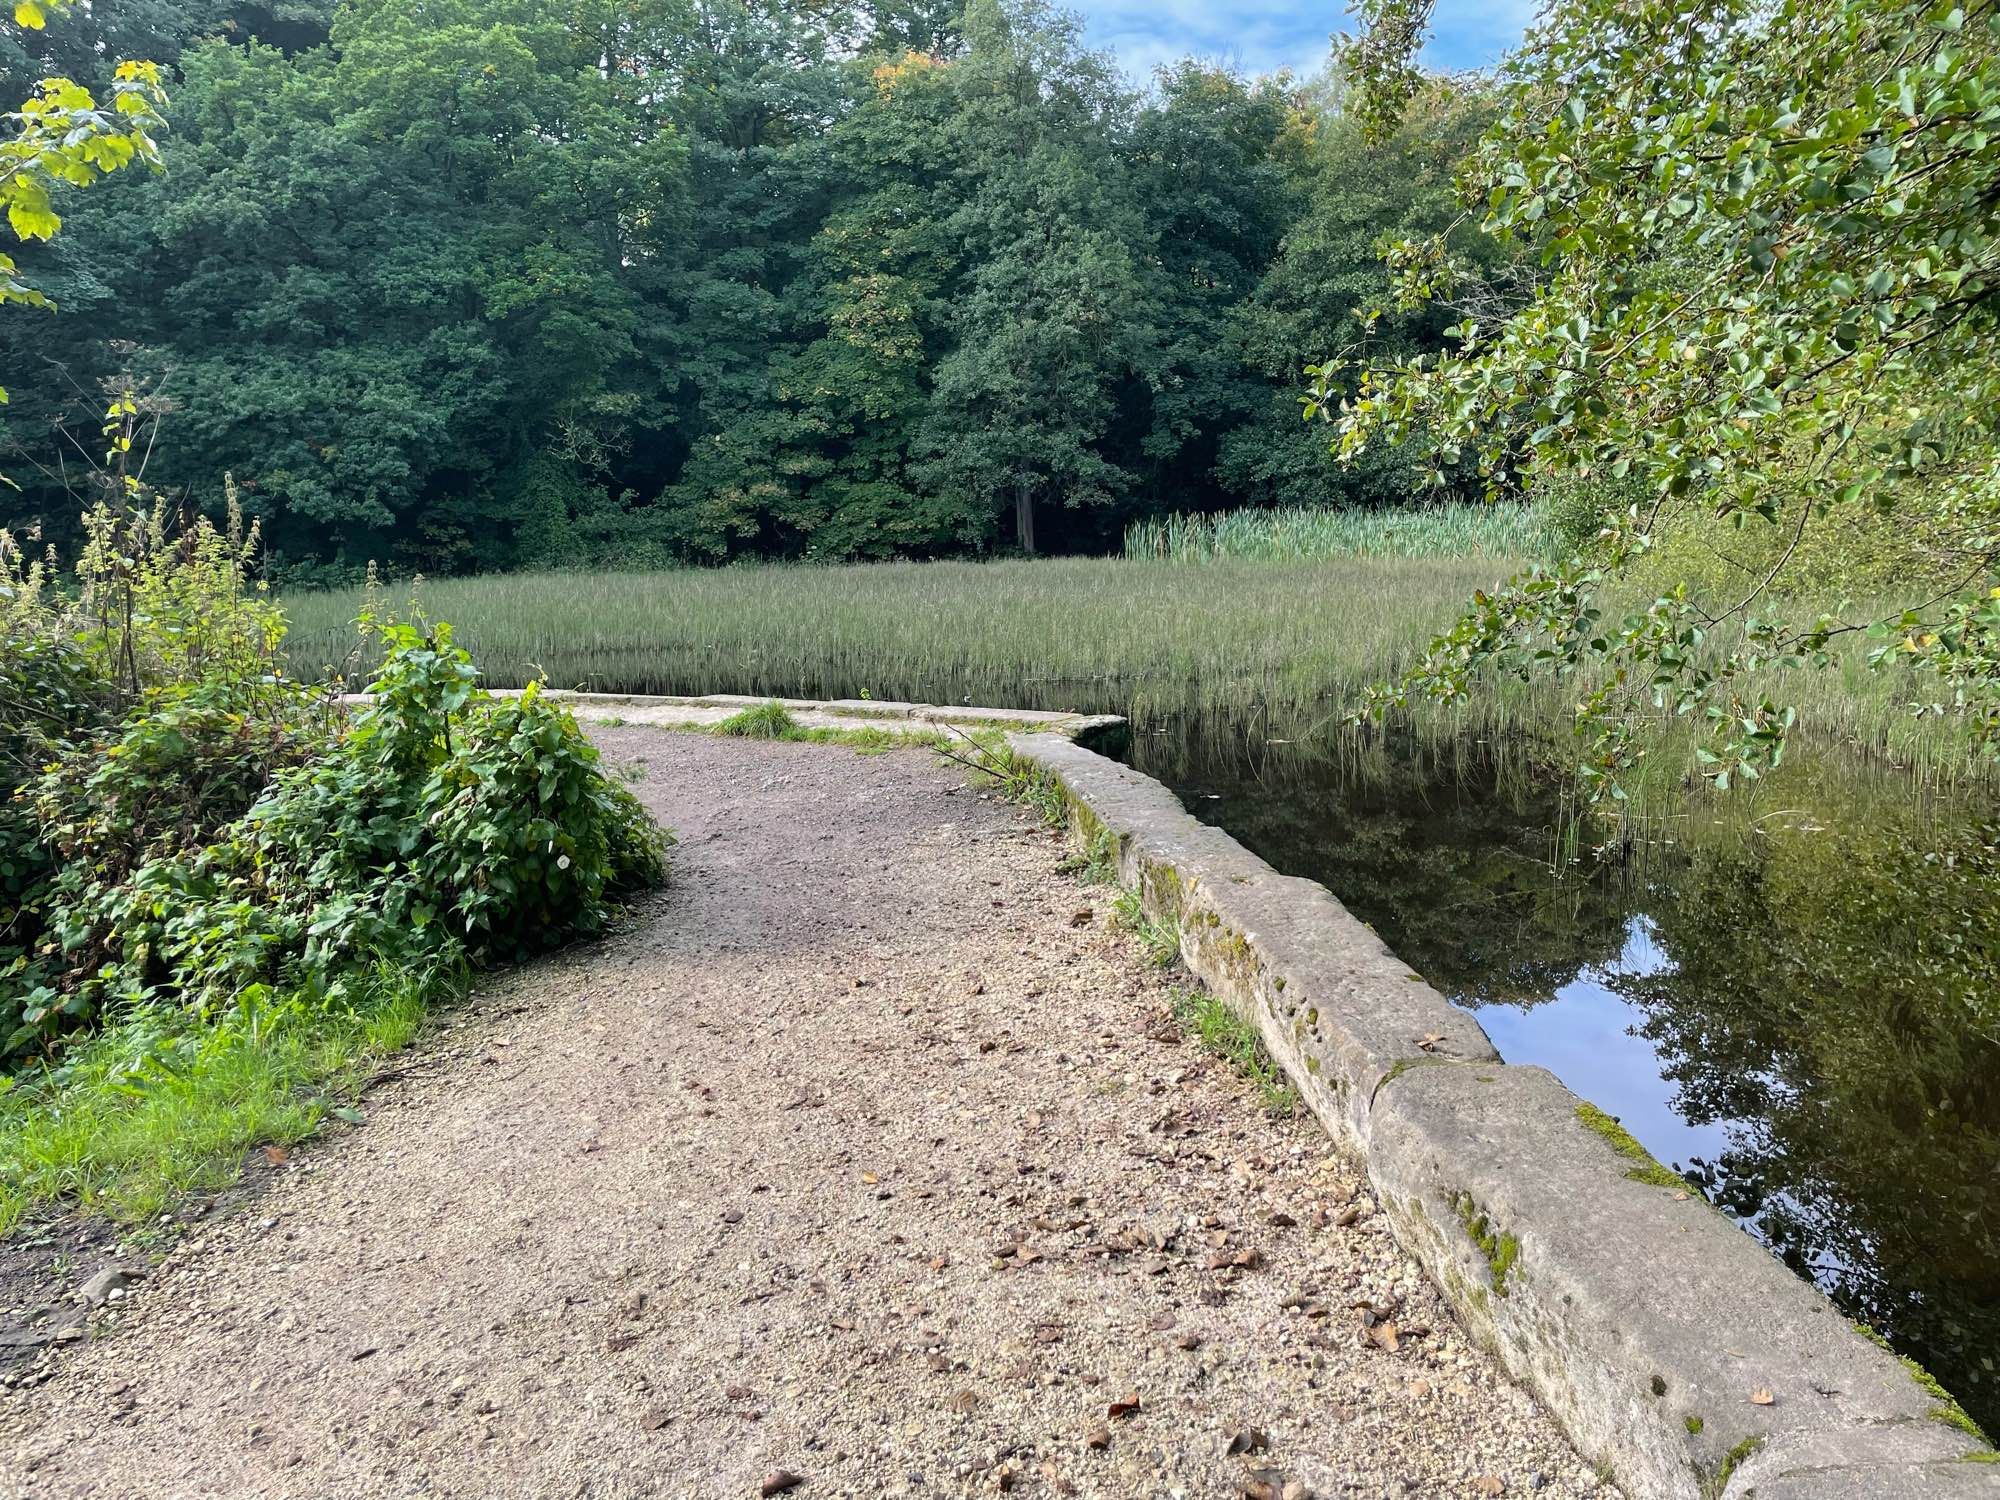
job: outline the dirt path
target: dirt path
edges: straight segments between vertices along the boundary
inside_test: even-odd
[[[753,744],[626,728],[598,732],[613,762],[645,768],[637,790],[683,837],[675,883],[625,935],[492,983],[400,1080],[374,1092],[365,1127],[294,1157],[247,1215],[193,1236],[117,1310],[116,1327],[34,1388],[0,1393],[0,1495],[60,1497],[752,1497],[774,1469],[803,1476],[798,1497],[1016,1493],[1115,1496],[1605,1494],[1541,1412],[1473,1348],[1390,1240],[1316,1125],[1267,1119],[1242,1081],[1167,1024],[1167,985],[1104,920],[1108,897],[1057,872],[1065,849],[1013,807],[981,797],[923,751],[864,758],[839,747]],[[1399,1332],[1367,1334],[1358,1302],[1377,1305]]]

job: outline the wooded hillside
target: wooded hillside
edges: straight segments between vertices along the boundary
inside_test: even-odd
[[[51,15],[46,30],[8,36],[0,96],[22,98],[44,74],[94,81],[120,57],[168,64],[164,167],[64,198],[60,236],[21,248],[21,272],[59,311],[6,319],[0,345],[14,400],[0,414],[0,469],[18,484],[4,518],[58,527],[77,511],[108,390],[139,392],[148,481],[213,510],[231,473],[283,577],[354,577],[370,558],[406,572],[770,557],[926,556],[1028,544],[1047,550],[1111,547],[1135,515],[1245,503],[1371,502],[1407,496],[1412,476],[1394,453],[1344,472],[1300,415],[1301,368],[1361,335],[1353,310],[1386,289],[1380,241],[1442,228],[1453,212],[1449,173],[1490,113],[1478,86],[1436,85],[1395,138],[1365,144],[1332,82],[1242,76],[1189,61],[1136,85],[1083,43],[1076,20],[1033,0],[799,4],[792,0],[370,0],[239,5],[155,0]],[[1377,353],[1437,347],[1445,316],[1433,313],[1376,329]]]

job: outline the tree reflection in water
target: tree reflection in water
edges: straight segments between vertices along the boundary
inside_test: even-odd
[[[1541,775],[1503,747],[1275,746],[1212,728],[1134,738],[1134,762],[1176,787],[1196,815],[1224,827],[1283,871],[1322,880],[1446,995],[1477,1011],[1509,1061],[1544,1064],[1623,1123],[1797,1270],[1930,1369],[1989,1427],[2000,1427],[2000,858],[2000,822],[1990,796],[1918,797],[1895,775],[1839,767],[1793,768],[1749,797],[1724,800],[1698,790],[1650,808],[1643,837],[1574,814],[1558,776]]]

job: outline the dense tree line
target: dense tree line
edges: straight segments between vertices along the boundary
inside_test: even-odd
[[[1299,415],[1300,368],[1358,335],[1354,310],[1385,287],[1379,240],[1441,229],[1452,210],[1449,169],[1488,112],[1474,89],[1439,87],[1393,139],[1364,142],[1332,82],[1247,77],[1189,60],[1136,89],[1042,0],[975,0],[964,10],[923,0],[584,0],[557,8],[525,0],[152,0],[69,12],[5,40],[5,92],[17,98],[50,72],[90,81],[123,56],[170,65],[163,169],[64,200],[61,237],[23,249],[22,271],[59,309],[0,326],[13,402],[0,415],[0,467],[19,488],[4,507],[13,522],[73,514],[107,392],[138,391],[149,482],[200,507],[220,504],[225,473],[293,573],[352,573],[370,559],[423,571],[761,556],[843,558],[1104,546],[1134,513],[1246,503],[1369,503],[1407,491],[1408,467],[1393,454],[1343,473]],[[1392,350],[1434,345],[1444,320],[1416,316],[1375,336]]]

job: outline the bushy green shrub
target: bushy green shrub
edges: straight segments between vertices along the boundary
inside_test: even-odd
[[[351,712],[328,690],[290,682],[281,664],[282,616],[248,581],[255,536],[197,522],[170,544],[158,516],[139,522],[106,510],[92,514],[77,591],[66,596],[9,540],[0,685],[0,769],[8,776],[0,842],[0,1069],[54,1056],[67,1036],[114,1019],[179,1011],[195,1022],[225,1015],[248,992],[330,1002],[387,964],[425,972],[520,956],[601,928],[617,894],[662,880],[668,843],[628,791],[606,776],[571,715],[532,688],[510,700],[490,698],[447,626],[367,621],[384,650],[367,698]]]
[[[568,711],[531,687],[514,700],[495,700],[477,689],[469,656],[451,644],[448,626],[393,625],[383,631],[388,652],[350,731],[329,754],[281,779],[244,822],[254,869],[281,906],[295,909],[302,928],[302,959],[315,971],[414,944],[428,952],[452,944],[474,959],[510,958],[601,927],[612,896],[662,880],[668,837],[656,829],[628,791],[601,773],[596,752]]]

